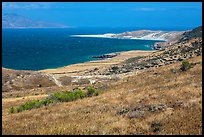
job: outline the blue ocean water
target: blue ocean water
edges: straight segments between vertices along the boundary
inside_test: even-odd
[[[115,52],[134,50],[152,50],[149,46],[157,41],[143,40],[118,39],[102,38],[93,38],[71,37],[70,35],[95,34],[114,33],[118,33],[132,30],[136,30],[133,28],[69,28],[67,29],[2,29],[2,63],[3,67],[20,70],[39,70],[44,69],[61,67],[72,64],[86,62],[95,59],[91,58],[93,56]]]

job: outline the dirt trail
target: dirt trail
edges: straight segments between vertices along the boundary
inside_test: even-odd
[[[44,75],[48,76],[57,86],[62,86],[61,82],[58,80],[56,78],[53,74],[48,74],[48,73]]]

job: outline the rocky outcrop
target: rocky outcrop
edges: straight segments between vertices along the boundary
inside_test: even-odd
[[[98,56],[92,56],[92,58],[96,58],[103,59],[116,57],[119,53],[112,53],[110,54],[106,54]]]

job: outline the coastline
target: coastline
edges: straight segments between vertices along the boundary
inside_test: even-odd
[[[133,31],[120,33],[116,34],[112,33],[99,34],[93,35],[68,35],[71,37],[90,37],[103,38],[120,39],[125,39],[138,40],[142,40],[155,41],[148,46],[153,50],[163,50],[164,48],[164,46],[161,46],[160,42],[161,43],[166,43],[167,41],[167,39],[165,39],[162,37],[153,37],[152,35],[155,34],[160,33],[160,31],[141,30],[137,30],[139,31]],[[37,69],[33,71],[41,71],[55,69],[61,68],[65,68],[66,66],[59,66],[61,67],[55,66],[57,68],[51,68],[40,70]],[[143,35],[140,35],[143,37],[137,37],[137,34],[135,37],[135,33],[138,34],[136,33],[141,33],[143,34],[144,33],[144,37]],[[144,32],[150,32],[154,34],[149,35],[151,34],[148,33],[148,35],[145,33]],[[74,62],[78,64],[85,63],[87,62],[82,62],[80,63]],[[74,65],[75,64],[71,64],[67,66]],[[89,60],[88,60],[88,62],[93,62]],[[125,52],[127,51],[123,51],[121,52]],[[133,36],[131,35],[134,34]],[[67,64],[62,64],[65,65]],[[30,69],[32,69],[31,67]]]
[[[54,73],[52,74],[59,73],[63,73],[63,69],[65,73],[73,73],[74,70],[72,69],[81,70],[79,71],[83,70],[97,67],[104,66],[108,66],[120,63],[130,58],[136,57],[139,56],[145,56],[156,51],[153,47],[152,50],[134,50],[126,51],[116,52],[104,54],[102,55],[117,54],[117,56],[109,58],[102,58],[104,59],[99,58],[95,60],[87,61],[85,62],[72,64],[60,67],[53,68],[49,68],[40,70],[31,70],[15,69],[4,67],[2,65],[2,69],[10,70],[21,71],[30,71],[37,72]],[[151,46],[153,46],[152,44]],[[72,70],[69,70],[70,69]]]
[[[118,52],[116,53],[120,53],[115,57],[106,59],[90,61],[82,63],[80,63],[69,65],[62,67],[55,68],[51,69],[48,69],[38,70],[38,72],[42,72],[54,74],[62,74],[71,75],[86,71],[87,70],[98,68],[102,68],[107,67],[111,65],[117,64],[122,62],[130,58],[136,57],[139,56],[145,56],[150,54],[156,51],[154,50],[129,50],[131,51],[126,51]]]

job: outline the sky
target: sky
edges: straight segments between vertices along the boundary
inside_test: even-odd
[[[77,27],[196,27],[202,25],[202,2],[2,2],[2,13],[15,13],[36,20],[46,21],[50,22],[59,23],[70,26]]]

